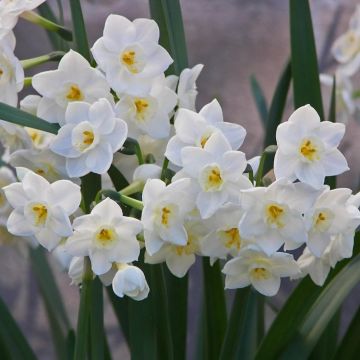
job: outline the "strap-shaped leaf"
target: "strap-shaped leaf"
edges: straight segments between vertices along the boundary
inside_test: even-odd
[[[0,349],[4,349],[3,356],[10,355],[10,359],[36,360],[36,357],[23,334],[22,333],[2,299],[0,297]]]
[[[52,124],[31,114],[16,108],[0,102],[0,119],[11,123],[32,128],[40,130],[54,134],[58,134],[57,133],[59,129],[59,124]]]
[[[316,110],[322,119],[324,119],[324,114],[321,95],[319,75],[316,49],[309,4],[308,0],[290,0],[290,25],[291,47],[292,79],[293,77],[294,104],[295,108],[308,104],[312,105]]]
[[[250,82],[252,94],[255,102],[256,106],[258,112],[263,125],[266,129],[267,124],[268,114],[268,108],[266,99],[262,89],[255,75],[251,75],[250,78]]]

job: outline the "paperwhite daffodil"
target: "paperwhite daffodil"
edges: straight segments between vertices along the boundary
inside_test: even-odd
[[[160,250],[151,256],[147,251],[145,254],[145,262],[151,264],[157,264],[165,261],[170,272],[175,276],[180,278],[185,276],[191,266],[195,263],[196,255],[201,255],[200,248],[200,242],[206,232],[206,228],[202,222],[198,220],[193,220],[183,223],[187,233],[187,243],[183,246],[171,244],[166,244],[161,247]]]
[[[104,36],[97,40],[91,50],[94,57],[99,67],[105,72],[107,80],[113,89],[120,94],[124,93],[139,96],[146,95],[150,89],[152,80],[163,73],[173,61],[167,51],[158,44],[159,38],[159,28],[155,21],[147,19],[137,19],[132,22],[123,16],[111,14],[106,20],[103,35]]]
[[[308,105],[306,105],[297,109],[290,117],[288,121],[279,125],[277,129],[276,136],[278,148],[275,155],[274,164],[274,170],[276,178],[287,178],[292,181],[297,179],[319,189],[323,184],[326,176],[333,176],[341,174],[349,169],[345,157],[337,148],[344,135],[345,129],[344,124],[334,123],[327,121],[320,122],[320,118],[315,109]]]
[[[355,230],[360,223],[360,212],[357,207],[351,204],[351,190],[338,188],[331,191],[328,187],[318,198],[315,204],[305,215],[309,228],[307,245],[312,253],[319,258],[322,255],[334,236],[340,234],[352,233],[352,237],[353,237]]]
[[[230,145],[222,133],[216,131],[205,144],[204,148],[187,146],[181,151],[183,169],[174,176],[174,180],[184,177],[191,178],[197,193],[196,200],[196,205],[203,219],[209,218],[223,205],[227,202],[239,202],[240,190],[251,188],[252,184],[249,180],[243,173],[247,165],[245,154],[239,151],[233,151]]]
[[[8,34],[15,26],[17,24],[18,18],[23,12],[33,10],[46,1],[47,0],[0,0],[0,39]]]
[[[20,62],[18,58],[14,54],[15,42],[13,34],[11,33],[1,40],[0,41],[0,101],[12,106],[17,106],[18,98],[18,92],[22,90],[24,82],[24,71]],[[1,33],[1,27],[0,29],[0,35]]]
[[[54,152],[66,158],[66,168],[67,172],[70,177],[80,177],[90,172],[101,174],[105,173],[110,167],[113,159],[113,154],[121,148],[127,137],[127,125],[123,120],[116,117],[112,105],[105,99],[101,99],[91,105],[84,102],[75,102],[69,105],[65,115],[66,123],[59,131],[50,148]]]
[[[281,277],[293,276],[300,272],[298,265],[291,254],[277,252],[269,256],[258,248],[253,246],[248,246],[241,251],[237,257],[227,262],[224,267],[223,272],[226,276],[225,281],[225,288],[229,289],[242,288],[251,285],[259,292],[266,296],[273,296],[277,294],[279,290],[281,282]]]
[[[18,150],[11,154],[9,160],[9,164],[14,167],[21,167],[26,168],[43,177],[49,181],[50,183],[61,179],[67,179],[68,177],[66,170],[65,163],[65,159],[61,156],[54,153],[48,149],[38,150],[34,149],[32,150]]]
[[[78,53],[71,49],[60,61],[57,70],[46,71],[35,75],[32,79],[32,86],[42,97],[38,104],[37,111],[37,116],[46,120],[51,123],[58,123],[61,125],[65,125],[64,117],[68,104],[77,101],[82,101],[91,104],[102,98],[106,98],[111,101],[110,87],[100,71],[90,66],[87,60]]]
[[[299,183],[291,183],[284,179],[273,182],[269,187],[258,187],[243,191],[241,197],[241,205],[245,213],[239,224],[240,234],[246,238],[254,240],[258,246],[262,248],[266,253],[271,254],[277,251],[285,242],[285,249],[294,249],[300,246],[307,241],[307,228],[302,214],[310,210],[315,202],[319,192],[307,184]]]
[[[194,194],[191,185],[190,179],[182,179],[174,182],[167,186],[163,181],[156,179],[152,179],[147,181],[143,190],[143,202],[144,206],[141,218],[144,228],[144,234],[146,249],[150,255],[154,255],[166,243],[182,246],[186,245],[188,241],[188,236],[184,225],[186,214],[193,210],[195,206],[194,201]]]
[[[18,125],[7,122],[0,120],[0,141],[2,145],[5,149],[5,159],[7,160],[10,154],[17,150],[22,149],[29,149],[32,147],[32,143],[31,139],[29,135],[24,128]]]
[[[206,256],[208,256],[212,259],[226,259],[229,254],[233,257],[238,255],[240,250],[249,242],[241,236],[238,227],[239,223],[244,213],[243,209],[239,205],[233,204],[228,204],[219,208],[215,214],[206,221],[211,230],[200,242],[201,253]]]
[[[12,209],[11,205],[9,203],[6,198],[5,194],[3,190],[4,187],[13,183],[17,180],[11,170],[5,167],[1,167],[3,168],[0,168],[0,224],[2,225],[6,225],[8,217],[9,216]]]
[[[136,235],[142,230],[142,226],[139,220],[124,216],[120,207],[117,203],[108,198],[95,206],[89,214],[81,216],[75,219],[73,224],[74,232],[68,239],[66,243],[66,249],[72,256],[89,256],[91,261],[91,266],[94,273],[98,275],[104,274],[110,270],[113,262],[129,263],[138,259],[140,248]]]
[[[67,180],[61,180],[51,184],[42,177],[28,170],[20,182],[16,182],[3,188],[7,199],[14,209],[8,218],[7,225],[9,232],[15,235],[22,236],[34,236],[42,246],[50,250],[57,246],[61,239],[72,234],[72,227],[69,218],[79,207],[81,199],[81,194],[79,186]]]
[[[129,130],[129,137],[137,139],[140,134],[146,134],[156,139],[167,138],[170,133],[170,116],[177,102],[177,95],[169,88],[165,84],[164,79],[160,77],[160,78],[154,81],[148,94],[141,96],[134,96],[125,94],[120,96],[120,100],[116,105],[115,110],[118,116],[127,122]]]
[[[115,275],[112,282],[112,287],[115,294],[121,298],[125,295],[135,300],[139,301],[145,299],[148,295],[150,290],[148,285],[144,274],[141,269],[133,265],[121,264],[120,263],[116,265],[118,270]]]
[[[235,150],[239,148],[243,142],[246,134],[245,130],[241,125],[225,122],[223,120],[223,115],[221,107],[217,100],[214,100],[202,108],[199,113],[186,109],[179,109],[176,115],[174,124],[176,133],[169,141],[166,149],[165,156],[173,163],[178,166],[182,166],[181,153],[182,149],[189,146],[195,147],[204,148],[207,142],[216,133],[221,132],[230,143],[231,149]]]

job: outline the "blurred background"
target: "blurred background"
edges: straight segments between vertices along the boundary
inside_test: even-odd
[[[198,109],[216,97],[223,107],[225,120],[242,124],[247,130],[247,137],[242,148],[249,158],[259,154],[261,150],[264,134],[252,95],[249,79],[255,73],[269,104],[279,76],[289,56],[289,32],[288,1],[282,0],[181,0],[185,27],[190,66],[200,63],[206,64],[198,82]],[[27,261],[12,248],[0,247],[0,295],[7,303],[40,359],[54,359],[50,334],[42,301],[38,294],[38,289]],[[321,72],[332,74],[336,63],[331,59],[330,48],[334,40],[347,29],[348,21],[358,2],[354,0],[312,0],[311,5],[320,68]],[[101,35],[106,17],[111,13],[121,14],[131,19],[139,17],[149,17],[147,0],[89,0],[82,2],[91,45]],[[52,51],[46,33],[34,25],[20,20],[15,30],[17,41],[16,54],[21,59],[33,57]],[[348,160],[351,171],[339,178],[339,185],[358,190],[360,169],[360,123],[353,119],[349,121],[342,149]],[[188,340],[189,354],[193,352],[196,324],[200,313],[199,309],[201,293],[199,287],[201,272],[198,264],[191,270],[189,310],[189,324],[190,330]],[[106,324],[110,345],[116,359],[129,359],[128,351],[122,341],[111,307],[106,304]],[[54,270],[72,320],[75,326],[79,296],[77,287],[69,286],[70,281],[66,274],[62,274],[53,261]],[[360,288],[352,294],[346,303],[342,321],[347,324],[354,308],[360,301]],[[281,293],[272,301],[280,306],[291,284],[285,284]],[[330,95],[330,88],[323,88],[325,109],[327,109]],[[292,110],[292,99],[290,93],[285,120]],[[68,1],[63,1],[65,8],[65,21],[69,23]],[[268,322],[272,321],[272,312],[268,310]],[[56,11],[56,1],[48,1],[53,4]]]

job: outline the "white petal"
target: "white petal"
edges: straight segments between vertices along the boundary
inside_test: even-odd
[[[86,154],[86,158],[85,163],[88,170],[98,174],[102,174],[106,173],[109,169],[111,165],[113,158],[113,152],[110,144],[108,143],[98,144],[98,146],[90,151]]]
[[[273,296],[277,294],[280,288],[281,281],[279,277],[271,276],[265,280],[261,280],[253,279],[251,281],[254,288],[262,294],[266,296]]]
[[[183,255],[181,256],[177,255],[175,251],[171,252],[170,252],[166,259],[166,263],[171,273],[176,276],[180,278],[184,277],[188,271],[191,266],[195,263],[195,255],[193,254],[187,255]]]
[[[112,265],[108,258],[104,252],[99,250],[94,250],[96,251],[90,252],[89,256],[91,261],[91,266],[93,271],[96,275],[100,275],[104,274],[110,270]]]
[[[10,233],[19,236],[30,236],[34,234],[34,228],[29,224],[24,216],[22,211],[17,210],[13,210],[15,211],[12,211],[7,221],[7,228]]]
[[[59,180],[50,185],[50,188],[48,192],[48,200],[53,206],[57,206],[61,207],[66,214],[69,215],[73,214],[78,208],[80,204],[81,200],[81,194],[80,187],[72,182],[67,180]]]

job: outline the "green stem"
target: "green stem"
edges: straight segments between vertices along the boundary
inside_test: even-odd
[[[55,51],[48,54],[43,55],[33,58],[22,60],[21,59],[21,64],[24,69],[27,69],[35,66],[40,65],[49,61],[59,61],[65,54],[64,52],[60,51]]]
[[[256,176],[256,187],[260,186],[262,185],[262,181],[264,166],[267,155],[266,152],[263,152],[263,154],[261,156],[259,165],[258,170]]]
[[[135,153],[137,157],[139,165],[145,164],[144,163],[144,161],[142,151],[139,143],[136,140],[135,147]]]
[[[57,33],[64,39],[68,41],[72,41],[72,32],[64,27],[57,24],[45,18],[33,11],[24,11],[20,16],[24,19],[30,22],[38,25],[42,27],[47,30],[56,32]]]
[[[120,201],[124,204],[139,210],[142,210],[143,208],[143,202],[132,198],[124,195],[121,195]]]
[[[163,162],[161,174],[160,179],[164,181],[165,181],[166,175],[166,171],[168,167],[169,163],[169,160],[165,157]]]
[[[24,80],[24,87],[28,87],[32,85],[32,77],[25,77]]]
[[[137,180],[127,186],[120,191],[119,190],[120,195],[125,195],[125,196],[134,194],[135,193],[140,192],[143,190],[144,186],[145,185],[143,181],[139,180]]]

